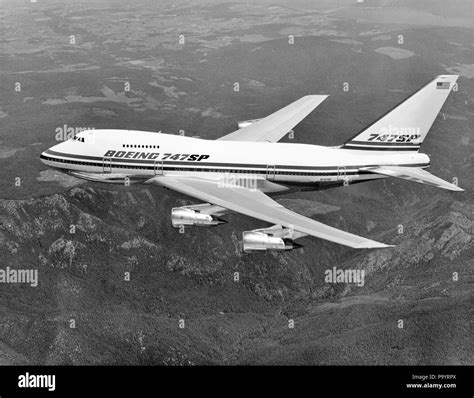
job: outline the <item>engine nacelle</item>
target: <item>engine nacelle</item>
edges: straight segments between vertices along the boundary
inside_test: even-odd
[[[303,246],[296,243],[289,239],[273,236],[267,234],[262,232],[252,231],[243,232],[243,238],[242,242],[243,246],[243,251],[249,253],[256,252],[260,252],[270,250],[283,251],[287,251],[299,248]]]
[[[247,127],[261,120],[261,118],[259,119],[254,119],[243,121],[237,122],[238,128],[241,129],[245,127]]]
[[[173,227],[179,227],[183,225],[193,226],[214,226],[226,223],[226,221],[212,215],[204,213],[199,212],[188,208],[179,207],[177,208],[172,208],[171,214],[171,218]]]

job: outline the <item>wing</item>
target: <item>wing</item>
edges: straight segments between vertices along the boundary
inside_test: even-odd
[[[269,142],[277,142],[291,130],[312,111],[328,97],[327,95],[310,95],[301,98],[276,112],[248,126],[219,138],[219,140],[236,141]]]
[[[379,166],[375,167],[367,167],[362,169],[378,174],[389,176],[416,182],[433,186],[453,191],[464,191],[463,189],[453,184],[443,180],[420,168],[400,166]]]
[[[336,229],[293,212],[285,208],[260,191],[237,186],[221,186],[219,181],[185,177],[173,177],[159,176],[146,181],[159,186],[169,188],[179,192],[230,210],[262,220],[289,228],[297,232],[327,240],[354,248],[382,248],[390,246]]]

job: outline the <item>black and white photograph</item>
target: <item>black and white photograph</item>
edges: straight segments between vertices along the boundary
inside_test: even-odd
[[[458,395],[474,362],[473,304],[474,300],[474,1],[468,0],[0,0],[0,396],[4,387],[15,393],[60,393],[77,372],[146,372],[152,378],[171,368],[276,370],[301,368],[315,381],[317,371],[369,374],[379,368],[397,393]]]

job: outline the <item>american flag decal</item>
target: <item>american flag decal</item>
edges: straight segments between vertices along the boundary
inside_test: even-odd
[[[449,89],[450,87],[450,86],[449,82],[437,82],[436,87],[438,89]]]

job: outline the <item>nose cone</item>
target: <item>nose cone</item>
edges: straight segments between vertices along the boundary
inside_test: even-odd
[[[51,162],[51,156],[49,156],[55,153],[53,152],[62,152],[61,148],[66,143],[59,143],[49,148],[43,152],[41,153],[40,158],[41,162],[49,166],[52,164],[47,161]]]
[[[40,158],[40,159],[43,164],[47,164],[46,162],[47,154],[46,152],[48,151],[45,151],[41,153]]]

